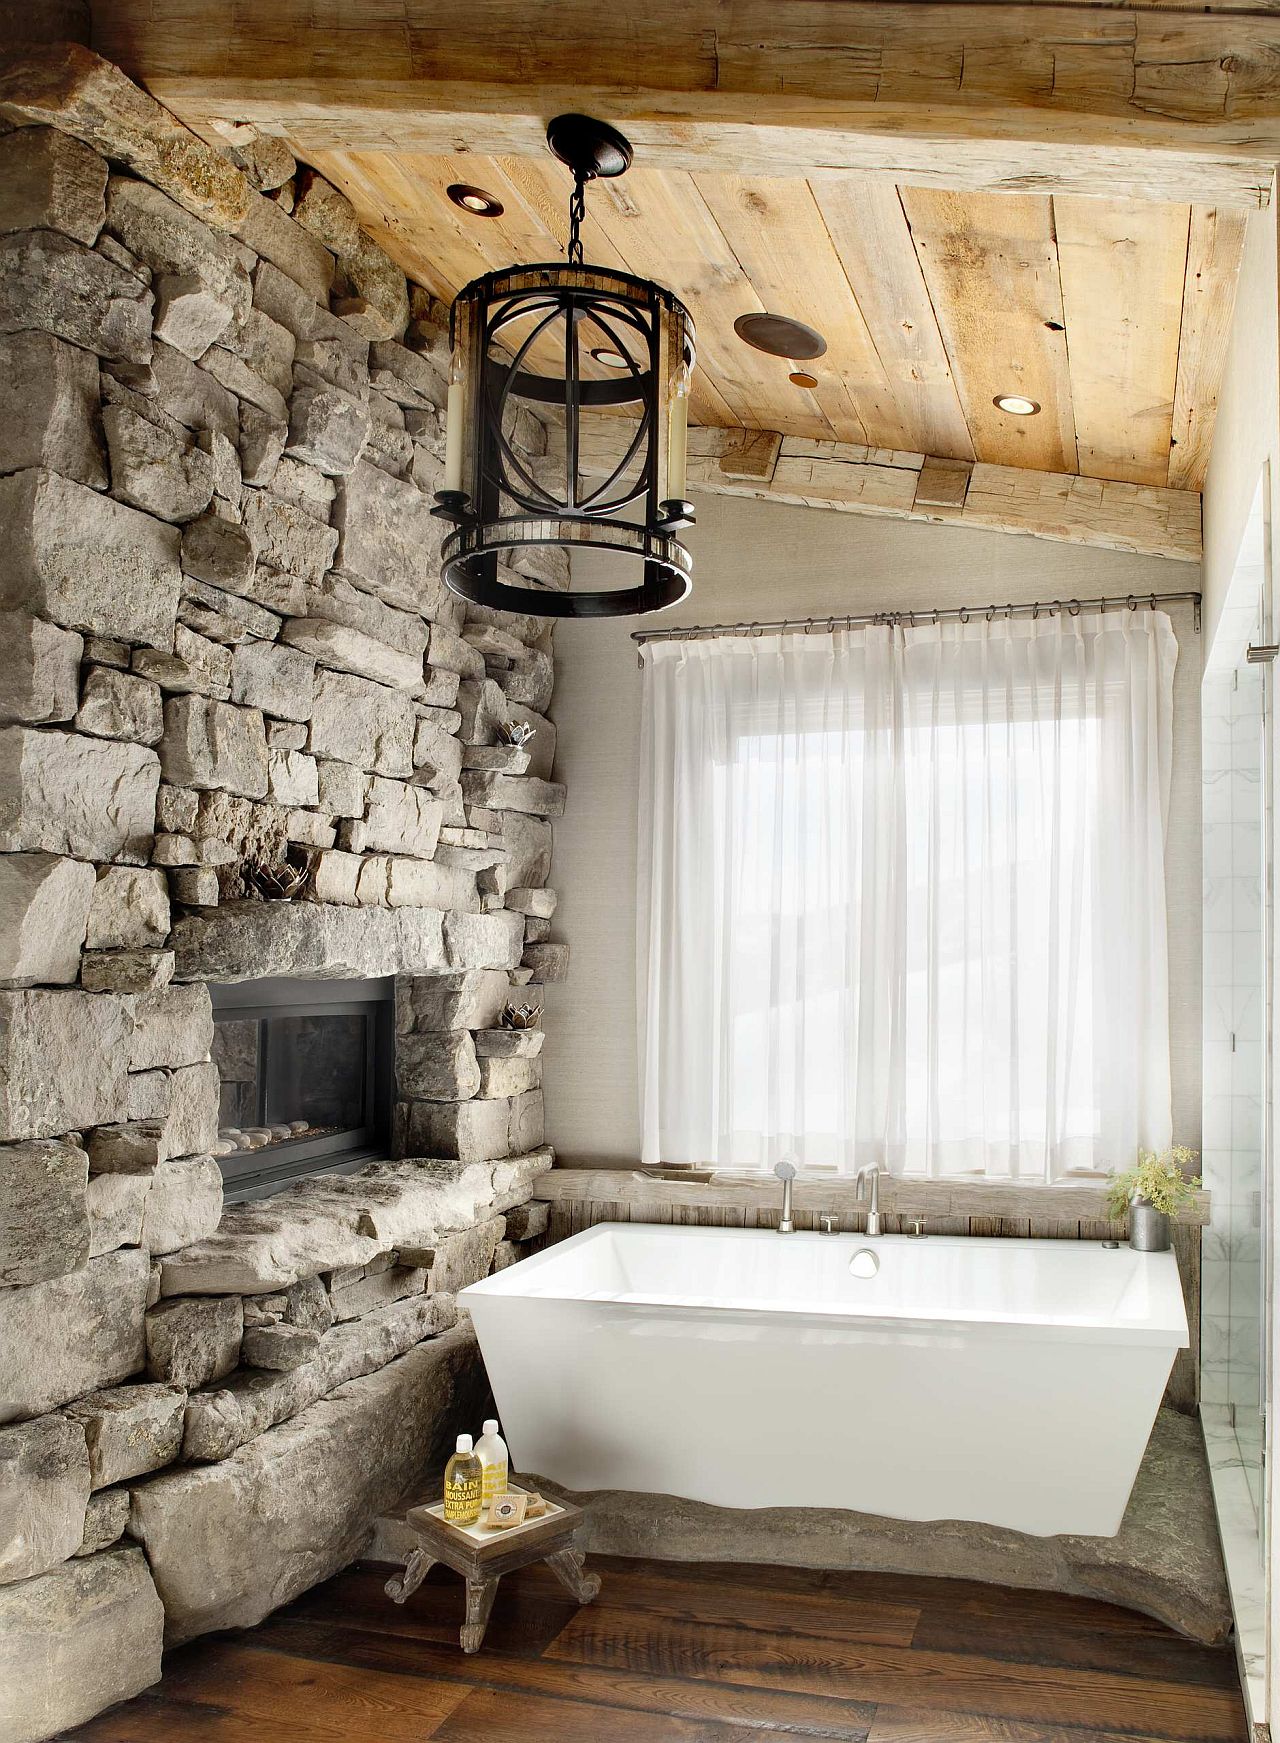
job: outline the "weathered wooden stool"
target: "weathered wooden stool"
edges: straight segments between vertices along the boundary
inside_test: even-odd
[[[585,1571],[585,1556],[573,1542],[586,1520],[582,1510],[568,1504],[548,1502],[548,1513],[506,1530],[487,1530],[478,1525],[461,1527],[443,1519],[443,1502],[410,1508],[405,1520],[418,1539],[402,1574],[386,1582],[385,1591],[396,1603],[404,1603],[438,1561],[463,1576],[466,1582],[466,1618],[459,1635],[465,1653],[475,1653],[482,1643],[499,1581],[504,1574],[544,1559],[564,1587],[582,1604],[591,1602],[600,1592],[600,1577]]]

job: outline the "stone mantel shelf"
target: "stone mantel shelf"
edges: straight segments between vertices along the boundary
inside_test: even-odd
[[[883,1213],[903,1216],[1027,1218],[1048,1221],[1105,1221],[1107,1188],[1104,1181],[1043,1184],[1008,1182],[905,1180],[883,1175],[880,1187],[880,1203]],[[663,1203],[690,1208],[777,1209],[780,1197],[779,1183],[770,1175],[755,1179],[724,1173],[701,1179],[679,1179],[673,1172],[636,1169],[577,1169],[557,1166],[535,1182],[534,1195],[541,1201]],[[799,1176],[793,1185],[796,1210],[813,1213],[852,1214],[866,1209],[851,1178],[821,1179]],[[1210,1223],[1210,1194],[1202,1189],[1175,1220],[1201,1229]]]

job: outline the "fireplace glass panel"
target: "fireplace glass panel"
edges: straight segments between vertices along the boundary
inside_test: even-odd
[[[365,1060],[368,1044],[365,1016],[306,1015],[276,1019],[268,1031],[266,1087],[266,1123],[287,1122],[295,1127],[304,1119],[309,1129],[334,1131],[362,1126],[365,1119]]]
[[[293,1176],[349,1166],[385,1149],[389,1111],[392,981],[324,982],[267,980],[213,988],[215,1031],[212,1055],[220,1074],[220,1159],[228,1186],[245,1195],[268,1190]]]

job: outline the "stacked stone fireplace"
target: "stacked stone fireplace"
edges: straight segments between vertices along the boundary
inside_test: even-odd
[[[446,1437],[477,1420],[487,1387],[456,1292],[540,1237],[547,1212],[529,1193],[553,1157],[543,1142],[540,1029],[508,1027],[510,1003],[539,1005],[541,982],[564,974],[566,947],[552,939],[551,824],[565,797],[555,781],[550,620],[462,609],[439,585],[440,524],[429,512],[441,465],[446,341],[439,308],[360,229],[345,197],[272,140],[235,128],[224,150],[202,143],[86,48],[46,45],[0,78],[0,525],[0,1335],[0,1736],[42,1739],[157,1680],[162,1642],[251,1622],[360,1554],[373,1519],[442,1458]],[[371,1043],[363,1153],[303,1159],[340,1170],[279,1182],[302,1134],[281,1125],[342,1126],[346,1104],[319,1099],[291,1115],[258,1100],[220,1020],[257,1007],[284,983],[321,1010],[377,987],[392,995]],[[566,586],[564,563],[545,551],[520,565],[539,586]],[[511,435],[536,467],[548,432],[528,418]],[[300,1042],[336,1082],[340,1060],[309,1030]]]

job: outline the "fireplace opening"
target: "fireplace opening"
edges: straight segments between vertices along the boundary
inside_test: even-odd
[[[214,1019],[212,1056],[220,1073],[219,1156],[229,1199],[257,1197],[298,1176],[350,1169],[388,1151],[394,1031],[394,977],[374,980],[324,981],[272,978],[210,987]]]

